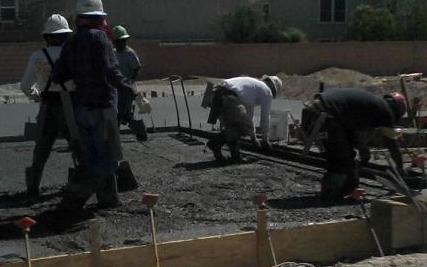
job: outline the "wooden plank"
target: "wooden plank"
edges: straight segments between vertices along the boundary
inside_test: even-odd
[[[424,234],[423,224],[425,223],[425,219],[420,215],[412,204],[409,204],[409,199],[402,197],[391,200],[377,200],[373,202],[371,207],[372,221],[382,243],[388,254],[399,249],[417,246],[423,246],[424,242]]]
[[[280,230],[272,230],[271,234],[275,248],[277,258],[278,262],[292,261],[301,262],[310,262],[326,264],[327,263],[335,263],[337,260],[345,258],[362,258],[371,256],[376,254],[375,244],[370,235],[366,220],[349,220],[349,221],[325,223],[290,229]]]
[[[65,255],[42,258],[32,260],[32,266],[35,267],[90,267],[90,253],[85,253],[70,255]],[[25,262],[19,262],[17,263],[9,263],[3,264],[5,265],[0,264],[1,267],[25,267],[27,266]]]
[[[160,263],[162,267],[175,267],[179,266],[186,267],[215,267],[219,266],[236,267],[246,266],[249,267],[256,267],[256,237],[254,232],[250,232],[240,234],[203,238],[192,240],[170,242],[159,244]],[[148,267],[155,266],[155,259],[152,252],[152,245],[143,247],[136,247],[128,249],[119,249],[102,252],[105,267],[130,267],[135,266]]]
[[[282,230],[269,230],[275,250],[278,262],[291,261],[303,261],[323,263],[332,263],[341,258],[361,258],[375,255],[376,251],[374,243],[371,239],[367,225],[365,220],[348,220],[350,221],[323,223]],[[217,267],[221,266],[234,267],[257,267],[257,236],[255,232],[246,232],[237,234],[209,237],[190,240],[159,243],[160,261],[162,267]],[[114,249],[101,252],[103,267],[150,267],[155,266],[155,259],[152,252],[152,245]],[[38,259],[34,261],[34,267],[90,267],[91,259],[90,253],[76,255]],[[25,267],[24,263],[6,264],[1,267]]]

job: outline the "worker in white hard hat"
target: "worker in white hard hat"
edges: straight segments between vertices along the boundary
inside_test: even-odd
[[[134,91],[119,70],[111,39],[111,31],[106,22],[106,15],[101,0],[78,0],[76,7],[76,32],[65,45],[54,69],[52,80],[57,83],[62,83],[72,79],[76,84],[75,111],[75,118],[78,126],[80,143],[79,147],[78,164],[75,174],[75,178],[67,186],[62,200],[58,206],[58,210],[67,211],[81,210],[91,195],[96,194],[98,202],[97,208],[111,208],[121,205],[118,196],[116,178],[115,173],[118,167],[118,161],[122,159],[119,130],[117,122],[117,112],[113,102],[115,90]]]
[[[221,148],[225,144],[229,145],[231,156],[230,162],[243,162],[246,160],[241,157],[239,147],[239,139],[243,136],[250,136],[253,143],[258,147],[270,148],[269,136],[270,120],[270,112],[273,98],[276,98],[280,93],[283,87],[282,82],[277,76],[271,76],[265,75],[260,79],[249,77],[237,77],[225,80],[216,86],[209,116],[208,123],[215,124],[219,118],[223,128],[221,133],[214,137],[207,143],[207,147],[212,150],[216,159],[223,162],[225,159],[221,152]],[[260,128],[262,136],[262,142],[257,139],[253,121],[254,115],[254,110],[256,106],[260,106],[261,112]]]
[[[51,151],[53,145],[59,134],[68,139],[69,133],[67,128],[61,103],[59,93],[62,89],[59,85],[52,83],[51,74],[53,68],[52,64],[56,61],[60,54],[64,42],[68,39],[69,35],[72,31],[69,27],[67,20],[62,16],[58,14],[54,14],[49,17],[46,22],[42,34],[46,42],[46,47],[33,53],[28,61],[26,69],[21,81],[21,89],[27,97],[40,103],[40,107],[37,119],[38,128],[39,132],[33,154],[32,166],[26,169],[26,179],[27,193],[29,197],[38,197],[43,170]],[[74,90],[74,85],[68,84],[69,90]]]
[[[121,72],[132,86],[136,87],[135,81],[141,68],[140,60],[136,52],[127,44],[127,40],[131,37],[125,27],[118,25],[113,28],[113,40],[115,48],[115,52],[119,63],[119,68]],[[147,139],[146,127],[142,119],[135,120],[134,109],[132,105],[134,99],[133,95],[119,90],[118,95],[118,120],[120,124],[127,125],[135,134],[138,141],[146,141]]]

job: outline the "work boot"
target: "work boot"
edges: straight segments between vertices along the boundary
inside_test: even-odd
[[[142,142],[148,140],[146,130],[145,124],[144,124],[143,120],[130,120],[129,124],[128,125],[129,127],[136,136],[137,140]]]
[[[97,207],[99,209],[109,209],[118,207],[122,205],[122,204],[119,199],[118,192],[117,180],[117,176],[113,174],[102,178],[104,180],[103,185],[96,193],[97,198],[98,202]]]
[[[349,193],[347,185],[348,185],[348,178],[346,174],[334,173],[325,173],[323,178],[321,182],[321,195],[322,199],[327,200],[336,201],[341,200]]]
[[[208,141],[206,145],[213,153],[216,160],[219,161],[225,161],[224,155],[223,157],[221,150],[222,146],[223,145],[219,142],[218,141],[220,140],[212,139]]]
[[[38,198],[40,195],[39,189],[40,179],[42,177],[36,177],[32,167],[27,167],[25,170],[25,175],[27,191],[26,193],[29,198]],[[37,175],[40,176],[42,175]]]
[[[234,163],[239,164],[243,164],[251,162],[247,159],[248,158],[242,156],[240,153],[240,146],[238,140],[237,142],[227,143],[228,146],[230,150],[231,158],[229,159],[229,163],[233,164]]]

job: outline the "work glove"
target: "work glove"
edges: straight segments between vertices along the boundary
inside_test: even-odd
[[[29,94],[27,94],[27,97],[31,100],[35,102],[40,102],[41,95],[40,91],[36,90],[38,89],[33,88]]]

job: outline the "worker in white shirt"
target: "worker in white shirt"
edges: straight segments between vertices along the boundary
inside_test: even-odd
[[[47,161],[54,143],[60,133],[69,141],[69,134],[65,119],[59,94],[58,92],[63,90],[61,86],[53,83],[50,78],[54,63],[60,55],[63,43],[67,40],[69,35],[72,31],[69,27],[67,20],[62,15],[54,14],[49,17],[45,24],[44,30],[42,33],[44,40],[46,41],[47,47],[37,51],[32,54],[29,60],[24,74],[22,78],[20,88],[26,96],[35,101],[40,102],[40,108],[37,117],[38,131],[38,135],[33,155],[32,167],[26,168],[26,178],[27,194],[30,198],[39,197],[39,188],[44,167]],[[74,90],[74,85],[68,82],[65,86],[70,90]]]
[[[231,156],[231,162],[245,162],[240,154],[239,143],[240,136],[250,136],[253,143],[258,147],[270,147],[269,136],[271,101],[279,94],[283,87],[282,82],[277,76],[271,76],[265,75],[260,79],[249,77],[237,77],[225,80],[215,87],[208,123],[215,124],[218,118],[220,120],[222,128],[221,133],[214,137],[207,143],[207,147],[213,151],[215,158],[219,161],[224,161],[225,159],[221,152],[221,148],[225,144],[229,145]],[[254,110],[256,106],[260,106],[261,110],[261,115],[260,126],[262,137],[261,143],[257,138],[255,128],[253,121],[254,115]]]

